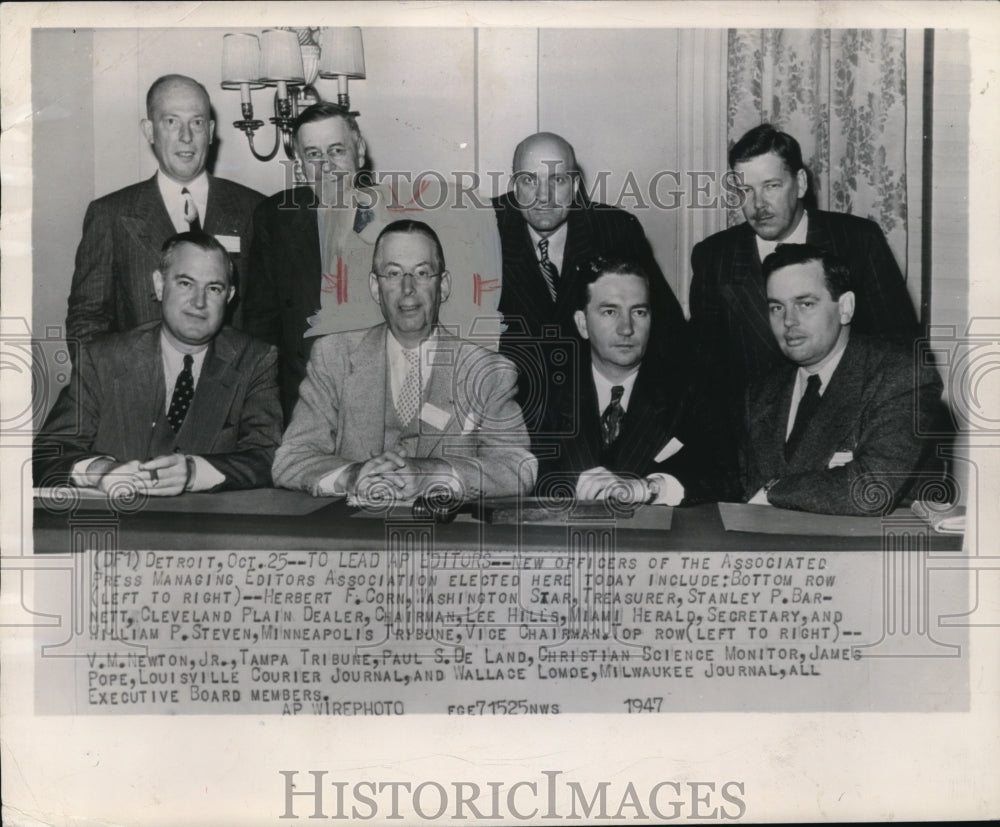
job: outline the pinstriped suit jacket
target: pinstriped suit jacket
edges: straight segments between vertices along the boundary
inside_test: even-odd
[[[165,415],[165,386],[160,345],[160,323],[149,323],[126,333],[109,335],[81,349],[81,356],[68,387],[63,390],[35,443],[34,470],[35,486],[65,483],[75,463],[87,457],[109,455],[122,462],[151,459],[152,424]],[[276,384],[276,349],[229,327],[223,327],[209,347],[190,407],[176,438],[177,451],[201,456],[227,477],[215,490],[270,486],[270,465],[281,435],[281,417]]]
[[[690,291],[691,320],[697,375],[722,394],[717,394],[730,412],[732,424],[738,425],[742,417],[743,395],[747,387],[785,363],[769,324],[765,286],[754,233],[748,222],[715,234],[695,245],[692,254],[693,278]],[[807,242],[842,258],[850,268],[857,301],[852,330],[908,344],[919,332],[913,305],[899,269],[880,228],[874,222],[851,215],[820,211],[809,211]]]
[[[797,366],[788,362],[748,391],[745,412],[745,441],[742,452],[744,495],[748,499],[771,480],[779,480],[768,492],[769,503],[779,507],[820,513],[861,515],[891,510],[910,490],[917,473],[939,475],[942,467],[933,455],[934,441],[921,434],[940,433],[947,425],[947,414],[941,401],[942,381],[933,365],[915,365],[913,353],[896,344],[851,333],[850,341],[790,462],[784,458],[784,444]],[[835,453],[849,453],[854,459],[833,469],[828,467]]]
[[[736,440],[726,432],[722,418],[705,403],[688,381],[666,378],[652,359],[647,358],[640,368],[618,438],[607,455],[603,455],[597,395],[588,351],[581,360],[578,383],[579,393],[562,395],[547,417],[545,433],[560,437],[540,437],[537,444],[551,448],[543,453],[555,455],[541,461],[538,489],[541,494],[555,492],[548,487],[573,482],[583,471],[602,465],[617,474],[644,476],[654,473],[673,475],[685,488],[684,504],[730,500],[738,496],[736,477]],[[680,450],[657,463],[656,458],[673,439],[681,445]]]
[[[650,349],[664,363],[683,365],[688,353],[687,328],[682,309],[660,270],[640,223],[633,215],[617,207],[591,202],[574,205],[568,216],[568,232],[558,286],[557,301],[553,302],[543,278],[526,222],[508,193],[493,200],[501,240],[503,276],[499,309],[508,328],[500,339],[500,352],[512,359],[520,370],[518,400],[525,409],[525,419],[530,431],[535,431],[541,424],[542,410],[533,411],[527,403],[529,397],[540,398],[542,388],[532,385],[532,373],[537,381],[549,381],[553,366],[538,364],[537,350],[525,346],[525,339],[537,341],[542,338],[544,326],[557,326],[561,335],[572,340],[578,339],[572,317],[577,268],[596,254],[636,260],[650,276],[654,314],[658,319]]]
[[[82,239],[78,248],[68,306],[66,337],[85,343],[104,333],[125,331],[147,322],[161,319],[160,305],[155,299],[151,276],[158,264],[161,245],[176,231],[164,204],[154,177],[114,192],[94,201],[89,205],[84,221]],[[205,231],[214,236],[240,236],[241,254],[232,256],[237,272],[250,247],[253,208],[264,198],[260,193],[236,183],[210,176],[208,202],[202,224]]]

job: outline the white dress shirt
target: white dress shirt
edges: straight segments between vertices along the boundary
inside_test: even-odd
[[[804,211],[802,216],[797,226],[788,237],[779,241],[775,240],[767,240],[763,239],[759,236],[755,236],[757,248],[761,262],[781,244],[804,244],[807,242],[808,224],[808,212]]]
[[[561,279],[563,272],[563,262],[566,242],[568,234],[568,222],[564,222],[561,226],[547,236],[543,236],[529,225],[528,230],[534,246],[535,257],[540,263],[541,257],[538,245],[543,238],[548,240],[549,244],[547,253],[549,260],[555,265]]]
[[[793,390],[786,432],[786,440],[790,436],[801,400],[805,393],[809,375],[819,375],[821,382],[819,393],[821,398],[824,394],[830,381],[843,355],[848,340],[845,336],[843,341],[838,343],[828,356],[820,363],[809,367],[799,367],[796,373],[796,380]]]
[[[197,178],[185,184],[177,182],[158,171],[157,176],[157,182],[162,199],[177,233],[189,231],[190,225],[186,219],[184,210],[186,198],[182,193],[182,189],[188,189],[198,210],[199,219],[203,229],[206,215],[209,185],[208,174],[203,171]]]

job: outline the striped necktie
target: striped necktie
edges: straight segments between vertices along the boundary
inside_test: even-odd
[[[549,240],[544,238],[539,241],[538,246],[540,256],[539,261],[543,277],[545,281],[553,302],[557,301],[557,286],[559,277],[559,273],[555,264],[549,259],[548,254]]]

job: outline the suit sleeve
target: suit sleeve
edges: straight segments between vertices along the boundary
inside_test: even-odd
[[[95,201],[88,206],[84,221],[82,238],[77,250],[68,306],[66,325],[66,338],[84,344],[107,332],[118,329],[115,303],[113,225],[113,217],[105,206]]]
[[[852,460],[839,467],[784,476],[769,490],[768,501],[778,507],[822,513],[867,516],[890,512],[911,488],[917,473],[930,459],[933,443],[920,435],[916,423],[940,422],[942,382],[936,370],[929,366],[922,366],[917,389],[913,387],[913,369],[897,360],[889,370],[883,370],[869,382],[871,397],[861,414]]]
[[[337,455],[342,400],[340,391],[345,371],[343,357],[329,351],[323,339],[311,351],[305,378],[300,386],[298,400],[280,446],[276,452],[272,469],[275,485],[318,495],[318,485],[321,480],[360,458],[350,458]]]
[[[272,345],[280,345],[281,327],[281,316],[276,278],[281,270],[274,259],[279,253],[273,237],[273,226],[270,202],[265,201],[255,210],[252,223],[250,251],[245,267],[247,277],[244,299],[242,305],[242,329],[247,333]]]
[[[239,417],[239,431],[236,451],[201,456],[225,476],[225,481],[209,490],[214,491],[266,487],[271,485],[271,468],[276,448],[280,444],[282,418],[276,381],[277,365],[277,354],[274,347],[269,347],[256,360],[250,370],[247,389]]]
[[[442,455],[452,466],[463,482],[468,498],[526,495],[533,489],[539,464],[529,449],[529,439],[520,408],[515,399],[517,373],[513,364],[505,358],[490,354],[487,368],[475,370],[475,387],[464,389],[473,393],[467,410],[479,410],[477,426],[471,433],[448,439]]]
[[[73,466],[82,459],[95,456],[92,447],[95,442],[102,404],[102,395],[98,384],[99,375],[95,367],[95,359],[91,348],[83,347],[80,352],[79,363],[73,370],[70,384],[62,390],[33,446],[33,474],[35,487],[68,483]]]

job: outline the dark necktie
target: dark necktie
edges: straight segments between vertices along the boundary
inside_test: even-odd
[[[172,429],[176,433],[180,430],[193,397],[194,385],[192,370],[193,358],[189,353],[184,355],[184,367],[178,375],[167,416],[168,423]]]
[[[197,207],[189,190],[186,187],[182,189],[182,194],[185,198],[184,213],[185,219],[189,225],[189,231],[200,232],[202,229]]]
[[[362,233],[367,226],[374,220],[374,211],[370,207],[358,206],[356,211],[353,228],[353,231],[358,234]]]
[[[601,417],[601,423],[602,445],[604,450],[608,450],[614,443],[620,434],[621,424],[625,412],[621,405],[624,387],[620,385],[614,385],[611,390],[611,400]]]
[[[808,379],[805,393],[800,400],[792,430],[785,444],[785,460],[790,460],[801,441],[806,428],[818,407],[821,399],[820,393],[821,379],[817,374],[811,374]]]
[[[539,241],[538,246],[540,257],[539,261],[542,273],[552,299],[555,302],[557,298],[557,285],[559,277],[558,269],[548,256],[549,239],[544,238]]]

